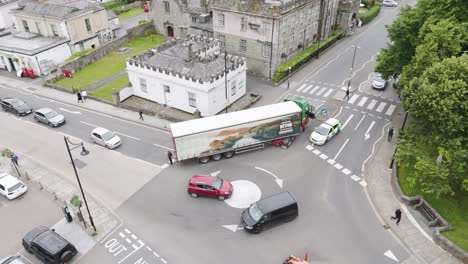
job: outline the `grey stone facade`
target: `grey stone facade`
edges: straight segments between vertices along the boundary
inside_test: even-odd
[[[357,19],[359,12],[360,5],[360,1],[358,0],[340,0],[338,7],[337,14],[337,21],[336,23],[338,27],[345,30],[349,30],[349,29],[352,24],[355,28],[357,25]]]

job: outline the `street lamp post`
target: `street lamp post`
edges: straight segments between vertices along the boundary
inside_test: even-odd
[[[349,95],[349,90],[350,88],[352,75],[354,64],[356,54],[357,46],[355,46],[352,62],[350,70],[347,88],[347,95]]]
[[[95,233],[97,231],[91,214],[88,205],[81,183],[80,179],[78,175],[77,171],[71,152],[71,150],[81,147],[82,149],[81,153],[79,153],[83,156],[89,155],[89,151],[84,148],[83,142],[76,144],[72,142],[65,136],[64,135],[64,140],[69,154],[74,171],[77,179],[82,196],[88,213],[90,223],[93,228]],[[75,146],[70,149],[70,148],[69,144],[73,145]]]
[[[290,79],[291,71],[291,67],[289,67],[288,70],[288,78],[287,85],[287,89],[289,89],[290,85]]]
[[[225,71],[225,101],[225,113],[228,113],[228,89],[227,70],[227,51],[225,51],[224,59],[225,63],[224,71]]]

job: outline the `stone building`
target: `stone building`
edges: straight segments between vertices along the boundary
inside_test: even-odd
[[[0,0],[0,29],[4,28],[8,28],[14,25],[14,18],[12,14],[10,14],[10,10],[17,8],[19,0]]]
[[[358,17],[360,5],[360,0],[340,0],[338,7],[337,16],[337,21],[336,23],[339,28],[349,31],[351,27],[352,28],[356,28],[358,23]]]
[[[231,55],[225,56],[220,50],[218,41],[206,37],[189,35],[187,39],[177,38],[171,39],[158,47],[135,56],[127,60],[127,70],[133,95],[181,110],[190,113],[200,112],[201,116],[210,116],[215,115],[244,95],[246,91],[246,63],[244,58]]]

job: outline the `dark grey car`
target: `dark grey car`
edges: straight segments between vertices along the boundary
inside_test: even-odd
[[[14,113],[19,116],[23,116],[26,115],[31,114],[33,109],[25,103],[25,102],[15,98],[6,97],[2,99],[1,99],[0,103],[4,111],[8,111]]]
[[[34,119],[35,121],[44,123],[50,126],[51,127],[57,127],[64,124],[65,122],[65,118],[64,116],[49,108],[43,108],[36,110],[34,114]]]
[[[69,261],[78,253],[75,247],[52,229],[50,229],[44,226],[40,226],[35,228],[29,232],[25,235],[22,242],[23,246],[27,252],[34,255],[45,263],[56,264],[61,264],[66,263]]]

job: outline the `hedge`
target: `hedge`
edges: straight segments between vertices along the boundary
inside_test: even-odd
[[[125,4],[125,2],[121,1],[109,1],[111,2],[102,3],[101,6],[107,10],[110,10],[117,7],[121,6]]]
[[[306,48],[291,59],[282,63],[275,71],[272,80],[276,82],[283,79],[287,77],[289,71],[289,67],[291,67],[291,71],[294,71],[309,61],[317,55],[317,43]],[[335,31],[330,37],[320,42],[320,47],[318,53],[326,49],[342,37],[345,31],[340,29]]]
[[[362,26],[368,23],[374,19],[379,13],[381,8],[381,4],[380,3],[376,1],[374,6],[369,9],[368,10],[366,13],[360,14],[359,13],[358,17],[362,22]]]

